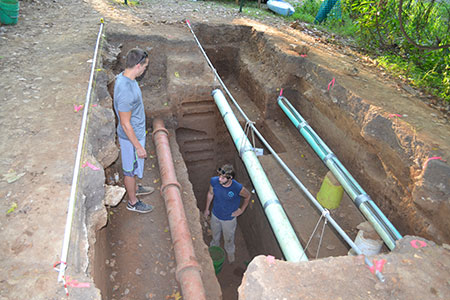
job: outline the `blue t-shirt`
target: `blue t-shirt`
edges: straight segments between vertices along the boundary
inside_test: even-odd
[[[219,177],[217,176],[211,178],[210,183],[213,189],[214,196],[213,201],[213,207],[212,212],[218,219],[223,220],[232,220],[234,217],[230,215],[239,208],[241,200],[240,193],[242,189],[242,185],[233,179],[231,186],[227,187],[223,187],[219,182]]]
[[[138,140],[145,138],[145,128],[146,122],[144,105],[143,104],[141,91],[136,80],[132,80],[121,73],[116,77],[114,92],[114,108],[119,121],[117,128],[118,137],[129,140],[120,123],[120,119],[119,112],[131,112],[131,117],[130,122],[134,130],[136,136]]]

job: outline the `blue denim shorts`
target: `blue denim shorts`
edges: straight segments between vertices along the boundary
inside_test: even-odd
[[[144,163],[144,159],[137,156],[136,150],[130,141],[126,139],[123,139],[119,137],[119,139],[121,154],[123,173],[126,176],[132,177],[137,176],[141,179],[143,177]],[[140,144],[145,148],[145,138],[140,140],[139,139]]]

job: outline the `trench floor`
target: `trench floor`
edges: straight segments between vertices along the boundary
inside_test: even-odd
[[[155,153],[148,149],[154,149],[153,144],[148,140],[147,150],[150,155],[147,160],[142,184],[155,187],[155,192],[150,195],[142,196],[141,200],[154,206],[154,210],[148,214],[137,214],[126,209],[126,197],[117,207],[109,209],[109,220],[107,238],[108,244],[103,246],[108,247],[109,257],[105,262],[107,271],[108,290],[102,291],[104,299],[175,299],[182,294],[175,277],[176,264],[164,200],[159,192],[160,180],[157,159]],[[252,258],[248,253],[242,232],[238,226],[236,232],[236,260],[231,265],[226,258],[217,277],[222,290],[223,300],[231,300],[238,299],[238,289],[247,266]],[[211,234],[208,223],[202,223],[205,243],[209,245]],[[223,248],[223,238],[220,244]],[[119,160],[116,164],[120,164]]]
[[[109,209],[108,244],[104,246],[110,248],[111,256],[105,263],[109,265],[109,272],[106,276],[110,282],[109,286],[110,290],[104,293],[108,295],[103,299],[175,299],[181,292],[175,277],[176,265],[164,200],[159,192],[160,181],[157,161],[155,153],[149,149],[154,149],[149,137],[146,146],[149,156],[145,163],[145,169],[142,184],[148,186],[152,186],[156,189],[152,194],[140,197],[143,202],[153,205],[153,211],[148,214],[140,214],[126,210],[126,195],[121,203],[115,208]]]
[[[226,257],[221,270],[218,275],[217,273],[217,278],[221,287],[223,300],[238,300],[238,288],[241,283],[243,275],[246,270],[247,266],[250,262],[252,258],[248,252],[246,246],[245,239],[243,235],[239,224],[238,224],[235,235],[235,247],[236,245],[235,261],[231,265]],[[205,237],[205,241],[208,246],[211,239],[211,235],[207,234]],[[221,246],[223,249],[223,237],[221,240]],[[210,230],[206,230],[209,234]]]

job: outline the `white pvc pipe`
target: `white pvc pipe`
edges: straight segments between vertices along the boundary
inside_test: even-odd
[[[67,259],[70,241],[70,238],[76,198],[76,193],[78,182],[83,144],[85,133],[91,93],[96,63],[99,44],[104,25],[103,19],[102,18],[96,44],[88,87],[83,113],[82,122],[80,130],[77,153],[75,163],[72,182],[67,215],[63,244],[61,253],[59,273],[58,278],[58,282],[65,281],[64,277],[67,264]]]

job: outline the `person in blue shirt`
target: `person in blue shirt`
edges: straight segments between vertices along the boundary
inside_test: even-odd
[[[136,177],[143,178],[144,160],[148,155],[145,149],[146,133],[146,121],[141,89],[136,81],[144,75],[149,63],[148,53],[142,49],[134,48],[127,53],[125,70],[116,77],[114,92],[114,107],[118,120],[117,132],[120,145],[124,182],[128,197],[127,209],[133,211],[141,213],[147,213],[152,211],[153,207],[139,200],[137,196],[149,194],[153,192],[155,188],[136,185]]]
[[[251,196],[250,192],[234,179],[235,175],[232,165],[226,164],[217,170],[218,176],[210,178],[210,184],[206,200],[206,207],[204,213],[205,218],[209,216],[211,203],[213,202],[211,218],[211,227],[213,238],[209,246],[220,246],[221,233],[223,232],[224,240],[224,247],[227,254],[229,263],[233,263],[235,259],[235,246],[234,242],[237,223],[237,217],[243,213],[248,205]],[[241,206],[241,198],[243,198],[243,202]]]

